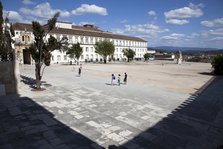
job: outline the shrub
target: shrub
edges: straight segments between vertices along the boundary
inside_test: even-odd
[[[217,56],[213,59],[212,64],[211,62],[213,69],[214,67],[214,73],[218,75],[223,75],[223,55],[219,55]]]

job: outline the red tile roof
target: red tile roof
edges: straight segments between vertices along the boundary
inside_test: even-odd
[[[114,34],[109,32],[105,32],[95,27],[91,28],[92,27],[88,27],[76,26],[72,25],[72,29],[60,28],[56,28],[54,29],[49,33],[54,34],[58,34],[73,35],[88,36],[95,37],[99,37],[115,39],[128,40],[134,41],[147,42],[147,41],[141,38],[128,36],[124,35],[122,35]],[[32,31],[32,26],[31,24],[19,23],[15,23],[13,26],[14,30],[21,30]]]

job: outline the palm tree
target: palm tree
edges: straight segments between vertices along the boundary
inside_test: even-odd
[[[105,40],[103,41],[96,42],[95,47],[96,51],[95,49],[95,53],[97,53],[103,57],[104,61],[105,64],[107,61],[107,56],[110,56],[114,54],[115,49],[113,43],[107,40]]]
[[[83,49],[81,48],[79,43],[75,44],[73,44],[71,48],[68,48],[68,52],[67,50],[66,54],[69,55],[70,58],[76,58],[77,59],[77,63],[79,66],[79,59],[83,52]]]
[[[57,19],[59,16],[59,12],[55,14],[52,19],[49,19],[47,24],[45,25],[40,25],[40,23],[35,21],[32,22],[32,26],[34,37],[34,43],[28,48],[26,49],[30,50],[32,58],[34,59],[35,63],[35,67],[36,85],[36,89],[41,89],[41,80],[43,75],[44,67],[41,74],[41,69],[44,63],[46,67],[50,65],[51,52],[56,49],[60,49],[62,46],[62,42],[67,40],[64,38],[62,39],[63,41],[58,41],[52,36],[51,35],[47,42],[46,39],[46,37],[50,31],[51,31],[54,29]]]
[[[130,49],[123,49],[122,53],[123,51],[123,56],[124,54],[127,58],[127,60],[129,63],[130,59],[133,59],[135,55],[135,51],[133,51],[133,50],[129,48]]]

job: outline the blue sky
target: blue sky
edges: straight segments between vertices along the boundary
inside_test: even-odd
[[[148,42],[149,47],[160,46],[175,46],[198,47],[202,47],[223,48],[223,0],[128,0],[59,0],[2,0],[5,15],[9,11],[9,19],[13,22],[21,22],[30,23],[34,20],[44,23],[47,20],[53,16],[53,14],[59,11],[61,14],[59,20],[71,22],[76,25],[82,25],[88,23],[93,24],[103,30],[112,32],[114,33],[140,37],[146,39]]]

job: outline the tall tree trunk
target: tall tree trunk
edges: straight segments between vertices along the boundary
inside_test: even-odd
[[[40,63],[36,63],[35,66],[36,82],[36,89],[41,89],[41,64]]]
[[[79,65],[79,57],[77,60],[77,65]]]

